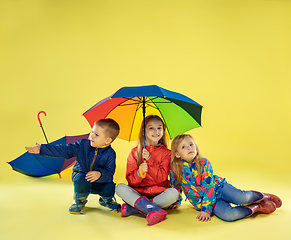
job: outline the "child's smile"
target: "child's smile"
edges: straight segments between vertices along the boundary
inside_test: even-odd
[[[149,121],[146,127],[146,143],[149,145],[157,145],[159,141],[163,136],[163,125],[161,121],[153,119],[154,120]]]

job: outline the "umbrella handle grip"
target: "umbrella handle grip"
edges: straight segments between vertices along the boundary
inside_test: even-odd
[[[42,112],[46,117],[46,113],[43,111],[39,111],[37,115],[38,120],[40,125],[42,125],[42,123],[39,116]]]
[[[142,172],[142,168],[143,167],[139,166],[139,173],[141,178],[145,178],[146,176],[146,172],[144,173]]]

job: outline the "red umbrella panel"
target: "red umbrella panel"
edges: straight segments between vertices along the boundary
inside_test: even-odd
[[[68,159],[61,158],[43,157],[38,154],[32,154],[27,152],[12,161],[8,162],[12,167],[16,171],[29,176],[36,177],[41,177],[50,175],[57,174],[61,177],[60,173],[66,169],[70,167],[75,163],[76,157]],[[50,143],[54,145],[65,144],[71,143],[72,144],[78,140],[83,139],[88,139],[89,134],[83,134],[85,135],[67,136],[63,137],[55,141]]]

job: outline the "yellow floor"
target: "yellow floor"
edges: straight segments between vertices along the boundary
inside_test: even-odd
[[[148,226],[144,216],[132,216],[124,218],[118,213],[109,211],[98,204],[99,196],[95,195],[90,196],[83,215],[73,215],[68,213],[68,209],[72,201],[72,186],[70,178],[70,170],[65,171],[61,180],[55,176],[44,178],[31,178],[18,173],[11,170],[10,180],[0,185],[1,219],[0,232],[2,240],[19,239],[73,239],[80,239],[80,237],[87,239],[156,239],[160,238],[167,239],[184,239],[189,236],[193,239],[291,239],[289,214],[291,214],[291,192],[287,182],[278,188],[276,182],[272,181],[266,176],[251,176],[244,182],[240,180],[245,176],[241,170],[229,169],[228,181],[241,188],[252,185],[257,189],[278,194],[283,199],[283,206],[270,215],[260,215],[235,222],[229,223],[220,220],[213,216],[211,222],[205,223],[198,222],[195,218],[198,212],[194,210],[188,202],[183,202],[181,208],[176,211],[169,211],[166,221],[153,226]],[[124,171],[121,169],[117,171],[115,182],[125,182],[123,175]],[[117,197],[118,202],[122,201]],[[9,166],[4,166],[8,170]],[[227,172],[227,168],[222,171]]]

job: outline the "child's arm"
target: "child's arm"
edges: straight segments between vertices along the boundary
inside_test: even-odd
[[[137,161],[135,155],[135,149],[132,149],[127,159],[126,177],[127,181],[128,181],[128,185],[136,187],[138,187],[143,180],[144,179],[140,177],[138,172],[139,168],[138,169]]]
[[[210,162],[205,158],[203,159],[202,159],[205,171],[203,175],[202,176],[201,184],[205,190],[203,196],[203,200],[201,206],[201,211],[208,213],[209,215],[212,213],[213,207],[215,203],[216,199],[215,194],[213,176],[213,170]]]
[[[69,144],[71,143],[65,145],[61,144],[59,145],[45,144],[41,144],[40,149],[40,153],[39,151],[40,156],[56,157],[68,159],[76,156],[80,146],[80,143],[81,139],[73,144]]]
[[[170,182],[169,182],[171,187],[174,188],[176,188],[179,193],[179,195],[178,199],[175,203],[170,206],[170,209],[175,209],[179,208],[180,204],[181,206],[182,198],[182,187],[176,183],[176,178],[174,173],[172,169],[170,167],[169,173],[170,171]]]

